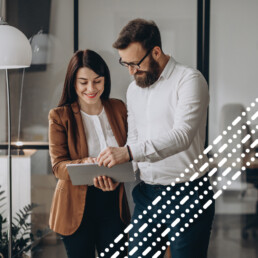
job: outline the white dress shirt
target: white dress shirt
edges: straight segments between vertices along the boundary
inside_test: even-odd
[[[105,111],[104,108],[103,109],[99,115],[90,115],[86,113],[81,110],[82,119],[86,136],[88,148],[88,156],[94,158],[98,157],[99,153],[105,149],[109,146],[116,147],[118,147],[118,145],[110,125]]]
[[[200,72],[192,68],[179,64],[171,56],[168,62],[159,78],[154,84],[147,88],[142,88],[136,85],[135,80],[130,84],[127,93],[128,123],[128,137],[127,144],[130,146],[134,160],[138,165],[140,172],[140,179],[149,184],[155,184],[168,185],[172,182],[176,182],[176,178],[180,178],[180,182],[189,181],[190,177],[207,161],[207,157],[203,153],[205,140],[207,109],[209,102],[209,96],[208,87],[206,81]],[[208,169],[206,169],[197,177],[201,177]],[[198,155],[203,155],[203,159],[198,159]],[[190,171],[185,173],[186,167]],[[196,158],[198,163],[193,163]],[[192,163],[192,168],[188,167]]]

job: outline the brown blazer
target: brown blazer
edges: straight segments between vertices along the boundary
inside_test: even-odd
[[[88,156],[87,143],[80,111],[78,103],[75,102],[69,105],[52,109],[49,113],[49,148],[53,172],[58,179],[51,207],[49,223],[52,230],[62,235],[71,235],[77,230],[81,223],[84,211],[87,191],[87,186],[73,186],[66,168],[66,164],[77,163],[83,163]],[[121,101],[117,99],[102,101],[112,130],[119,146],[125,146],[127,135],[127,112],[125,104]],[[124,188],[124,184],[120,183],[119,196],[120,217],[125,224],[129,224],[130,218],[128,205]]]

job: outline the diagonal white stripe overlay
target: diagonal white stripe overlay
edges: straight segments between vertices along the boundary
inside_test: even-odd
[[[133,223],[139,222],[136,220],[128,226],[124,231],[125,235],[133,228]],[[213,142],[214,145],[218,144],[221,141],[222,137],[220,134]],[[237,125],[241,120],[241,118],[239,115],[232,123],[233,126]],[[213,146],[209,145],[203,152],[205,155],[212,150]],[[222,194],[222,190],[219,190],[214,194],[213,199],[217,198]],[[159,196],[153,201],[152,205],[156,205],[163,197]],[[206,209],[212,204],[212,199],[206,202],[203,208]],[[229,174],[232,168],[228,167],[223,173],[222,175],[225,176]],[[258,143],[258,138],[250,145],[251,149],[256,147]],[[220,167],[224,165],[228,161],[224,157],[219,163]],[[217,171],[216,167],[208,173],[208,176],[213,176]],[[139,230],[140,234],[144,231],[148,225],[145,223]],[[130,256],[138,250],[137,245],[130,251],[129,256]],[[117,243],[122,239],[123,235],[124,234],[120,234],[115,240],[114,242]],[[241,171],[237,171],[232,178],[234,181],[241,173]],[[162,238],[166,236],[170,230],[168,227],[162,234]],[[251,121],[257,119],[258,115],[258,111],[251,117]],[[219,151],[221,153],[229,146],[224,144]],[[150,245],[142,254],[147,255],[151,249]],[[205,168],[210,164],[206,163],[200,168],[201,173]],[[143,216],[147,214],[147,210],[143,211],[143,215],[139,215],[139,219],[142,219]],[[174,226],[180,222],[180,217],[173,222]],[[241,141],[244,143],[252,136],[247,136]],[[182,201],[182,205],[188,201],[187,195]],[[112,258],[118,257],[119,252],[113,254]],[[156,258],[162,253],[158,250]],[[114,248],[114,244],[110,243],[110,248]],[[251,107],[255,107],[255,103],[251,103]],[[246,116],[246,112],[242,112],[242,116]],[[185,173],[189,173],[189,169],[185,169]],[[103,257],[105,256],[105,253],[101,253],[100,256]],[[227,127],[229,131],[233,128],[230,126]],[[214,157],[216,158],[219,156],[215,152]],[[252,109],[248,107],[246,109],[248,112]],[[148,206],[148,210],[151,210],[153,208],[150,206]],[[110,250],[107,248],[104,250],[108,253]],[[173,196],[170,198],[173,200],[177,197]],[[198,214],[194,214],[194,218],[198,217]],[[177,231],[176,236],[178,236],[181,234]],[[224,130],[223,134],[225,135],[228,133]],[[189,167],[191,168],[194,166],[190,163]],[[171,185],[173,186],[176,184],[172,181]],[[248,120],[247,123],[249,125],[252,123]],[[186,187],[190,184],[186,182],[185,185]],[[124,250],[123,245],[119,250]],[[199,159],[201,159],[203,155],[199,155]],[[230,185],[232,181],[228,181],[228,185]],[[128,246],[128,242],[126,242],[124,246]],[[190,219],[189,222],[191,223],[194,219]],[[229,143],[232,143],[232,140],[230,138]],[[164,251],[166,247],[163,246],[162,248]],[[159,210],[158,213],[159,214],[163,211]],[[175,237],[170,240],[175,241]],[[168,186],[167,191],[171,190]],[[152,216],[158,216],[156,213]],[[258,98],[256,98],[256,102],[258,102]],[[183,177],[183,173],[179,176]],[[227,186],[223,186],[225,190]],[[163,195],[166,195],[166,192],[164,192]],[[181,228],[182,233],[184,228]],[[181,193],[179,192],[176,194],[178,195]],[[175,181],[180,181],[179,177],[178,180]],[[240,148],[239,144],[237,147]],[[160,227],[159,223],[157,226]],[[147,241],[146,238],[143,240]],[[197,176],[194,174],[195,178]],[[255,127],[258,129],[258,126]],[[173,210],[170,212],[173,213]],[[151,222],[151,219],[148,220]],[[243,125],[243,129],[245,129],[244,127]],[[169,216],[169,214],[166,215]],[[232,137],[235,138],[237,137]],[[197,161],[199,160],[194,160]],[[198,172],[197,175],[198,177]],[[167,205],[162,205],[165,206]]]
[[[216,196],[220,194],[223,192],[219,191],[218,191],[215,196],[216,197],[218,197]],[[207,201],[206,207],[207,207],[209,203]],[[195,217],[199,215],[195,214]],[[179,233],[176,234],[179,235]],[[150,248],[147,249],[150,250]],[[134,250],[136,250],[135,248]],[[239,173],[238,174],[239,176]],[[236,179],[236,176],[235,177]],[[173,240],[173,239],[172,238],[172,240]],[[130,251],[130,253],[131,253],[131,252]],[[146,253],[146,252],[145,251],[145,253]]]

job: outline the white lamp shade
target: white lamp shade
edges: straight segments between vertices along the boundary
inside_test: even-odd
[[[14,69],[28,67],[30,66],[32,57],[32,53],[30,44],[26,36],[19,30],[14,27],[7,25],[0,25],[0,69]]]

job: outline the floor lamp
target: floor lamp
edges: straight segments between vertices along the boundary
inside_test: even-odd
[[[9,25],[0,17],[0,69],[5,70],[6,78],[7,100],[8,126],[8,189],[8,250],[8,257],[11,258],[12,256],[12,171],[11,140],[11,117],[10,96],[10,92],[8,76],[8,69],[16,69],[28,67],[30,66],[32,57],[32,53],[30,44],[26,36],[22,32],[17,29]]]

